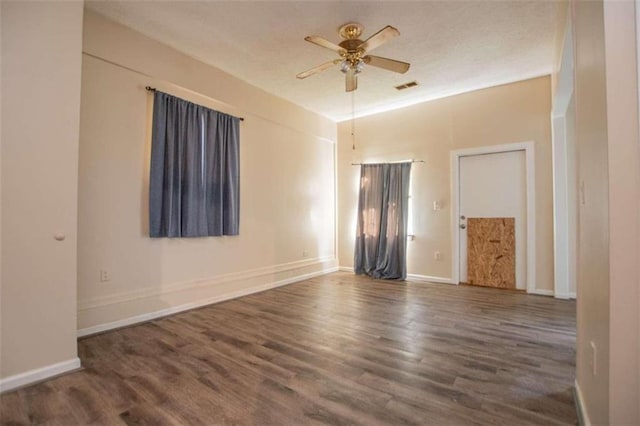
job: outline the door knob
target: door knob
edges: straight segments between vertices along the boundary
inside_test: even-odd
[[[466,225],[464,224],[460,224],[460,228],[462,229],[466,229]]]

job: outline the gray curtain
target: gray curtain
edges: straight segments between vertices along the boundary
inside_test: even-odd
[[[193,237],[235,235],[239,234],[239,118],[224,114],[161,92],[156,91],[154,97],[149,198],[149,229],[151,237]]]
[[[392,164],[362,164],[361,172],[356,237],[354,259],[354,269],[356,274],[365,274],[375,278],[404,280],[406,276],[406,254],[408,203],[411,163],[396,163]]]

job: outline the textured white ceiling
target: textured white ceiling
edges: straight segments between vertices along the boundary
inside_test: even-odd
[[[554,36],[559,6],[555,1],[370,1],[362,2],[340,1],[216,1],[87,1],[86,7],[278,96],[337,121],[352,118],[352,97],[344,89],[344,76],[337,66],[305,80],[296,79],[296,74],[337,57],[335,53],[304,41],[305,35],[320,35],[336,43],[341,41],[337,31],[342,24],[353,21],[364,24],[363,40],[388,24],[396,27],[402,34],[374,51],[375,55],[411,62],[411,70],[402,75],[367,66],[360,75],[354,101],[357,117],[445,96],[552,73]],[[420,84],[416,87],[397,92],[394,86],[415,80]]]

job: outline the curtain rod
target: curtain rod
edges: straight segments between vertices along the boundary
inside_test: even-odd
[[[146,86],[145,89],[148,91],[156,92],[158,90],[155,88],[150,86]],[[244,121],[244,117],[237,117],[240,121]]]
[[[413,160],[405,160],[395,161],[384,163],[351,163],[351,165],[361,165],[380,164],[384,164],[403,163],[423,163],[426,161],[422,160],[415,160],[411,159]]]

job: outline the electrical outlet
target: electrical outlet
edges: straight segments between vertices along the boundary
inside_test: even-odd
[[[591,364],[592,372],[593,376],[596,376],[597,372],[597,348],[594,342],[590,340],[591,356]]]
[[[102,282],[106,282],[110,281],[111,277],[109,270],[103,269],[101,270],[100,271],[100,281]]]
[[[434,259],[438,261],[440,261],[442,258],[441,252],[439,251],[435,251],[434,254]]]

